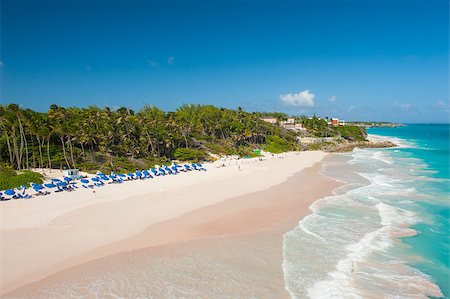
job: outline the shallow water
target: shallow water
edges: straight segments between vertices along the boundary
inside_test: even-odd
[[[224,238],[220,237],[209,238],[165,246],[149,248],[122,253],[72,268],[38,283],[32,284],[10,293],[7,298],[144,298],[236,298],[236,294],[242,294],[241,298],[284,298],[289,296],[283,288],[283,279],[279,264],[282,259],[280,247],[281,235],[259,234],[248,235]],[[273,276],[279,271],[279,279]]]
[[[318,201],[311,206],[313,213],[300,221],[298,227],[284,235],[284,259],[283,266],[287,288],[293,298],[408,298],[449,297],[448,289],[450,268],[449,261],[449,227],[448,132],[448,126],[427,126],[416,125],[394,129],[380,129],[369,131],[395,140],[401,147],[393,149],[357,149],[350,153],[336,155],[324,163],[323,173],[347,184],[334,191],[334,195]]]

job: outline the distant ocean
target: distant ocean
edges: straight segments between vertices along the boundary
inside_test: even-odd
[[[400,147],[384,149],[357,149],[350,153],[337,154],[325,161],[322,173],[345,183],[329,197],[319,200],[311,206],[312,214],[301,220],[296,228],[285,234],[283,247],[284,257],[283,267],[287,289],[293,298],[416,298],[439,297],[450,298],[450,191],[449,168],[449,125],[431,125],[416,124],[393,128],[374,128],[367,131],[376,138],[392,140]]]

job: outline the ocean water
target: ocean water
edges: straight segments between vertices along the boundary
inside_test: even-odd
[[[449,168],[449,125],[409,125],[404,127],[371,129],[367,132],[380,139],[393,140],[400,147],[385,149],[357,149],[352,152],[335,155],[324,163],[323,173],[344,183],[333,195],[317,201],[310,207],[312,213],[300,221],[297,227],[284,235],[283,253],[284,257],[283,266],[286,288],[293,298],[450,298],[450,191]]]

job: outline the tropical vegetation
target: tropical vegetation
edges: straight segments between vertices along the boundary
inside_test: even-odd
[[[0,190],[4,190],[21,186],[23,185],[28,186],[30,182],[38,183],[42,183],[43,176],[41,174],[34,172],[28,170],[16,171],[9,167],[5,167],[1,166],[0,169]]]
[[[211,154],[235,154],[243,156],[250,155],[254,149],[264,149],[275,152],[299,149],[296,133],[260,120],[262,114],[245,112],[240,108],[235,110],[206,105],[183,105],[173,112],[165,112],[154,106],[146,106],[137,112],[125,107],[115,109],[92,106],[86,108],[51,106],[47,112],[39,112],[21,107],[15,104],[0,105],[0,163],[13,169],[20,170],[35,168],[79,168],[85,170],[120,171],[148,167],[157,163],[167,162],[173,159],[198,161],[208,159]]]

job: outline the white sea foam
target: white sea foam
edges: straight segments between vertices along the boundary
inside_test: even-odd
[[[338,261],[334,271],[328,273],[328,279],[322,280],[316,283],[307,289],[307,293],[310,298],[363,298],[364,296],[354,284],[354,279],[352,275],[359,263],[363,262],[365,258],[374,253],[379,252],[384,252],[394,245],[392,238],[402,234],[414,232],[413,230],[407,228],[402,230],[398,225],[405,226],[410,225],[419,221],[414,213],[387,205],[380,202],[376,207],[380,214],[382,227],[374,231],[367,233],[357,242],[346,246],[345,248],[347,252],[346,256]],[[416,275],[406,275],[403,279],[409,279],[411,284],[417,279]]]
[[[409,226],[424,221],[414,210],[415,201],[420,197],[416,187],[423,178],[418,178],[417,173],[427,167],[421,160],[390,150],[355,149],[347,162],[348,166],[340,169],[324,168],[324,172],[349,179],[346,185],[339,188],[340,192],[335,191],[334,195],[323,199],[311,205],[312,214],[302,220],[296,229],[284,235],[284,257],[283,268],[286,280],[286,288],[293,298],[303,298],[307,296],[311,298],[425,298],[429,296],[443,296],[439,288],[428,276],[407,264],[401,244],[401,238],[415,235],[416,231]],[[404,147],[414,147],[412,142],[382,137]],[[356,173],[367,181],[358,180],[352,173]],[[339,167],[335,161],[334,167]]]
[[[387,141],[391,142],[395,144],[400,148],[409,148],[416,147],[416,144],[412,141],[394,137],[390,136],[384,136],[372,134],[368,134],[368,139],[374,141],[379,142],[383,142]]]
[[[333,297],[346,298],[347,293],[352,298],[360,298],[361,296],[356,288],[352,286],[353,279],[352,275],[358,263],[363,261],[368,255],[374,252],[386,250],[392,246],[392,241],[390,238],[389,228],[383,227],[377,230],[367,233],[356,243],[346,246],[347,254],[346,256],[338,261],[335,270],[329,273],[329,279],[318,282],[307,290],[308,294],[311,298],[328,298]]]
[[[324,242],[326,242],[326,240],[324,238],[313,232],[308,229],[306,224],[304,223],[307,223],[308,219],[305,221],[300,221],[298,227],[306,233],[315,237],[320,240]],[[311,215],[306,216],[311,218],[315,217],[319,217],[317,215],[313,214]]]
[[[398,181],[397,180],[392,178],[385,175],[378,174],[362,173],[357,173],[361,176],[367,179],[368,180],[374,185],[386,187],[394,187],[394,183]]]
[[[384,226],[390,226],[394,225],[399,226],[410,226],[420,221],[416,213],[399,208],[394,207],[390,205],[382,203],[375,205],[379,212],[381,219],[381,224]]]
[[[378,160],[379,160],[385,163],[390,165],[394,163],[392,159],[381,151],[377,151],[373,153],[372,158]]]

